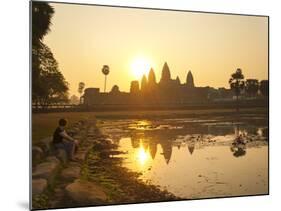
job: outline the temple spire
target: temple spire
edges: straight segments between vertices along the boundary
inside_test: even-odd
[[[144,74],[141,81],[141,91],[145,91],[147,87],[147,79],[145,75],[146,74]]]
[[[156,78],[153,68],[151,68],[149,72],[148,79],[148,84],[151,85],[155,85],[156,83]]]
[[[187,87],[192,88],[194,88],[195,87],[194,82],[193,76],[190,70],[189,71],[187,75],[186,82]]]
[[[169,68],[167,62],[165,62],[162,70],[162,74],[161,79],[160,81],[162,82],[166,82],[171,80],[171,76]]]

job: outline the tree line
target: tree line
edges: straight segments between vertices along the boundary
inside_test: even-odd
[[[258,93],[259,90],[262,96],[268,97],[269,91],[269,85],[268,80],[261,80],[260,82],[256,79],[248,79],[244,80],[244,76],[241,69],[240,68],[236,68],[238,69],[232,74],[230,79],[229,80],[230,87],[234,92],[237,98],[238,98],[241,93],[241,92],[245,91],[245,93],[249,96],[256,96]]]
[[[45,107],[51,104],[59,103],[68,101],[68,95],[69,85],[60,71],[58,63],[55,58],[50,48],[43,42],[43,38],[50,32],[51,19],[54,13],[54,8],[47,3],[43,2],[32,2],[32,100],[33,104],[38,105]]]

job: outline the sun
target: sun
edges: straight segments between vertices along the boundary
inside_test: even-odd
[[[145,75],[147,76],[149,71],[151,67],[151,63],[147,58],[143,57],[138,57],[134,59],[131,64],[131,70],[135,79],[141,79],[143,75]]]

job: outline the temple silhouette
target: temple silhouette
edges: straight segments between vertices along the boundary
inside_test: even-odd
[[[162,71],[161,77],[158,83],[157,82],[154,70],[151,68],[147,78],[144,74],[140,83],[136,80],[131,82],[130,92],[124,92],[120,91],[118,86],[116,85],[113,86],[110,92],[100,92],[99,88],[86,88],[82,97],[82,101],[84,105],[90,105],[105,104],[103,105],[124,104],[130,105],[139,104],[152,104],[156,105],[171,104],[176,104],[199,103],[208,101],[208,96],[209,98],[211,87],[196,87],[194,82],[194,78],[191,71],[188,71],[186,78],[185,83],[181,83],[179,78],[177,75],[176,79],[172,79],[169,67],[165,61]],[[231,94],[230,90],[226,90],[230,92]]]

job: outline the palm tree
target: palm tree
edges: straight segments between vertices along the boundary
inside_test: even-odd
[[[80,105],[81,103],[81,96],[85,87],[85,83],[84,82],[80,82],[78,86],[78,91],[80,95]]]
[[[106,78],[110,71],[109,70],[109,66],[108,65],[104,65],[102,69],[102,72],[105,76],[104,88],[104,92],[106,92],[106,79],[108,78]]]
[[[32,2],[32,41],[35,45],[40,43],[45,35],[50,31],[51,19],[54,13],[54,8],[49,5],[48,3],[44,2]]]
[[[238,69],[232,74],[230,79],[229,80],[230,88],[234,91],[236,98],[236,107],[238,113],[239,111],[239,99],[238,99],[241,92],[244,88],[245,87],[244,76],[242,73],[242,70],[240,68],[236,68]]]

